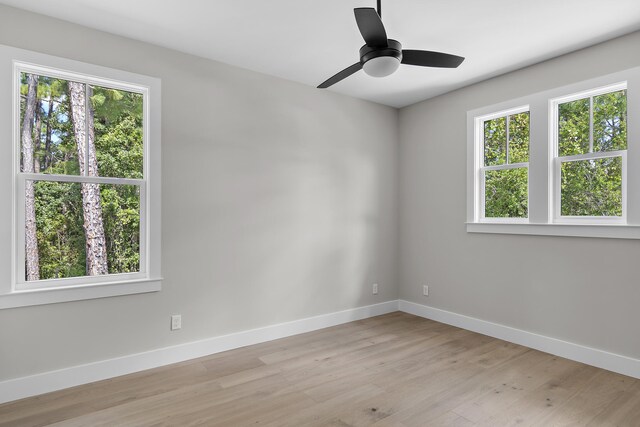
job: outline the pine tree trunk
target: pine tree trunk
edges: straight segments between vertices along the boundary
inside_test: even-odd
[[[92,108],[88,106],[87,91],[90,97],[90,87],[86,91],[84,83],[68,82],[71,114],[81,175],[97,176],[97,161],[94,141],[93,112]],[[99,184],[81,183],[83,205],[84,227],[86,239],[87,274],[91,276],[107,274],[108,270],[106,248],[101,205]]]
[[[53,98],[54,97],[50,96],[48,105],[47,118],[46,130],[45,143],[44,166],[45,171],[51,166],[52,162],[51,144],[52,140],[52,126],[51,122],[52,118],[53,102]]]
[[[35,118],[35,122],[33,132],[33,141],[34,147],[33,152],[34,172],[37,173],[41,172],[40,152],[41,144],[41,131],[42,123],[41,110],[42,106],[41,101],[38,97],[36,103]]]
[[[26,261],[26,277],[27,281],[39,280],[39,258],[36,228],[34,182],[27,180],[25,183],[25,239]],[[27,74],[27,80],[28,90],[21,132],[22,146],[22,171],[25,173],[34,173],[34,167],[33,121],[34,121],[37,97],[38,75]]]

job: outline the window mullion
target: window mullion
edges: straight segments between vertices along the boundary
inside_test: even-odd
[[[509,135],[510,129],[510,117],[511,116],[507,115],[506,120],[506,144],[505,142],[506,148],[506,153],[505,164],[509,164],[509,147],[510,133]]]
[[[593,108],[594,110],[593,101],[593,96],[590,96],[589,101],[590,99],[589,110],[589,153],[593,153],[594,139],[593,135],[594,131],[594,121],[593,119],[594,115]]]
[[[589,160],[602,158],[617,157],[621,157],[627,150],[617,150],[615,151],[602,151],[585,154],[581,154],[569,156],[558,156],[559,161],[563,163],[567,162],[585,160]]]
[[[123,185],[136,185],[140,186],[145,185],[146,181],[144,179],[126,178],[103,177],[97,176],[66,175],[40,174],[20,173],[17,175],[25,180],[39,181],[62,182],[87,183]]]
[[[521,163],[505,164],[501,165],[485,166],[480,169],[484,171],[508,170],[521,168],[525,168],[529,167],[529,163],[528,162],[525,162]]]
[[[84,176],[89,176],[89,158],[90,160],[89,151],[89,128],[90,124],[89,119],[89,83],[84,83],[85,95],[85,116],[84,114],[85,121],[84,144],[84,157],[85,167]]]

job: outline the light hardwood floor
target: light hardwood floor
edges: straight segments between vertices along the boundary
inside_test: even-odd
[[[168,366],[0,405],[0,426],[192,426],[397,426],[583,426],[640,426],[640,380],[613,373],[485,336],[403,313],[398,312]]]

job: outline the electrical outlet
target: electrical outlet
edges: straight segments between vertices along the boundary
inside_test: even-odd
[[[373,284],[372,289],[372,293],[375,295],[379,294],[378,293],[378,284]]]
[[[429,287],[428,285],[424,285],[423,288],[423,294],[424,296],[428,296],[429,294]]]
[[[181,315],[172,315],[171,318],[171,330],[177,330],[181,329]]]

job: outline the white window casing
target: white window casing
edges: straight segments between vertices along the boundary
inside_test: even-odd
[[[640,125],[640,67],[631,69],[473,110],[467,113],[467,216],[466,227],[468,232],[486,233],[640,239]],[[487,219],[483,217],[483,204],[482,171],[488,169],[482,165],[482,121],[523,110],[527,105],[530,113],[529,192],[528,219],[514,218]],[[575,156],[557,157],[557,109],[559,104],[591,96],[623,90],[627,90],[627,150],[604,152],[592,152]],[[560,166],[562,162],[589,159],[596,159],[605,157],[622,157],[622,217],[564,217],[560,215]]]
[[[161,289],[161,198],[160,89],[159,79],[0,45],[0,141],[6,155],[0,157],[0,196],[6,201],[0,211],[0,309],[158,291]],[[19,102],[20,76],[22,72],[48,76],[88,84],[143,94],[143,179],[138,179],[67,175],[55,175],[19,172],[20,156]],[[140,272],[43,280],[35,282],[25,282],[24,262],[25,256],[24,228],[25,182],[40,180],[66,182],[91,182],[99,184],[124,184],[138,186],[140,196]]]
[[[593,107],[592,98],[595,96],[623,90],[627,90],[627,81],[600,87],[549,100],[549,142],[551,146],[550,151],[550,177],[551,187],[549,203],[551,207],[550,217],[552,223],[565,224],[590,224],[594,225],[601,224],[627,224],[626,214],[627,162],[627,150],[623,150],[599,152],[593,152]],[[563,163],[572,161],[589,160],[615,157],[621,157],[622,161],[622,215],[618,217],[598,217],[588,216],[572,217],[562,216],[560,212],[561,206],[561,167]],[[586,98],[591,99],[590,128],[590,153],[567,156],[559,156],[558,151],[559,136],[558,109],[561,104]]]
[[[476,189],[474,199],[474,217],[477,222],[488,223],[527,223],[529,218],[511,218],[503,217],[489,218],[485,217],[485,172],[489,171],[515,169],[516,168],[528,168],[530,162],[508,164],[509,131],[508,126],[509,126],[508,117],[517,114],[529,111],[529,106],[525,105],[473,118],[474,119],[475,135],[475,142],[478,146],[474,158],[476,174]],[[502,117],[506,117],[507,136],[505,159],[505,164],[492,166],[484,166],[484,122]]]

